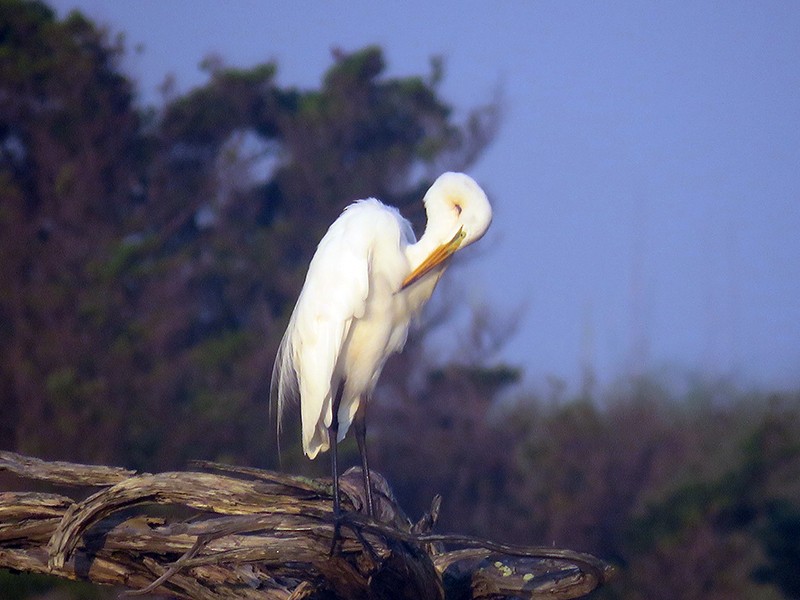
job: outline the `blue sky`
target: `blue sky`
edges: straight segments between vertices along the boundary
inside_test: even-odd
[[[461,113],[503,91],[505,116],[497,139],[471,172],[487,190],[497,209],[490,236],[467,265],[447,275],[460,280],[467,303],[487,302],[500,315],[525,307],[517,332],[504,349],[501,358],[523,367],[534,386],[552,375],[576,385],[583,364],[592,364],[602,385],[634,369],[701,372],[713,376],[731,376],[745,385],[800,386],[800,2],[781,2],[471,1],[459,2],[260,2],[59,0],[51,3],[61,15],[76,7],[115,32],[124,32],[131,52],[123,67],[138,83],[143,102],[156,102],[158,85],[171,72],[181,92],[206,81],[197,64],[208,54],[217,53],[229,64],[244,67],[276,59],[281,84],[314,87],[331,63],[331,48],[354,50],[373,43],[383,46],[391,75],[427,74],[430,56],[443,55],[447,73],[440,92]]]

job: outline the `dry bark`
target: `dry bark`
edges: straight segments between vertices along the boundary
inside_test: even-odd
[[[340,523],[340,534],[332,552],[334,524],[330,483],[261,470],[198,462],[200,470],[150,474],[109,467],[45,461],[0,451],[0,469],[26,479],[68,486],[75,493],[0,492],[0,568],[48,574],[123,587],[133,594],[148,591],[194,600],[335,598],[450,599],[514,597],[529,598],[578,598],[606,582],[612,568],[590,555],[550,548],[521,548],[467,537],[429,533],[438,512],[438,501],[419,523],[413,525],[399,508],[382,476],[374,473],[377,519],[366,518],[360,472],[354,469],[342,476],[343,506],[347,512]],[[100,489],[83,498],[86,489]]]

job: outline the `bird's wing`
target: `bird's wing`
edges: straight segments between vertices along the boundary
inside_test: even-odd
[[[319,452],[328,449],[327,427],[331,424],[333,398],[342,376],[336,369],[352,323],[364,315],[369,294],[372,251],[376,239],[380,238],[383,243],[394,238],[399,246],[403,222],[396,211],[372,199],[351,204],[331,226],[321,241],[310,264],[304,285],[280,348],[273,375],[273,386],[277,378],[277,395],[279,419],[287,399],[300,393],[304,451],[312,458]]]

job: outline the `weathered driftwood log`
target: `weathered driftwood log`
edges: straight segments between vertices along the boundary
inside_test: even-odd
[[[342,477],[344,516],[335,542],[330,483],[267,471],[198,462],[199,471],[146,474],[116,468],[45,461],[0,451],[0,469],[24,478],[72,487],[84,499],[51,493],[27,492],[0,492],[0,568],[49,574],[127,588],[133,594],[146,590],[187,599],[410,598],[577,598],[606,582],[611,567],[590,555],[550,548],[521,548],[466,537],[430,534],[438,512],[438,501],[421,521],[413,525],[398,507],[384,479],[374,473],[378,517],[373,521],[360,512],[364,504],[360,472],[352,470]],[[101,488],[87,497],[85,489]]]

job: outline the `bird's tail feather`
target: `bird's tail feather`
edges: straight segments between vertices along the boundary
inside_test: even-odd
[[[275,414],[276,441],[279,463],[281,465],[281,446],[280,441],[282,430],[282,425],[288,403],[297,399],[299,392],[298,378],[291,360],[292,347],[290,335],[291,327],[289,327],[283,337],[279,347],[273,367],[270,386],[269,419],[272,423],[273,410]]]

